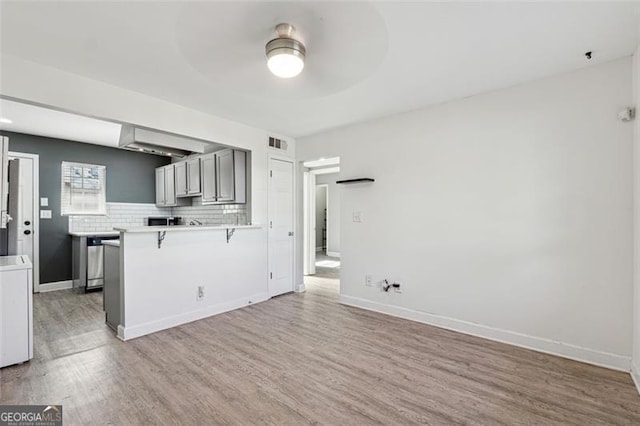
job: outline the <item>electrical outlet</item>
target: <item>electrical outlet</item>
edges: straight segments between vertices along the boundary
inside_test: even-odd
[[[204,286],[198,286],[197,296],[196,300],[199,301],[203,300],[204,298]]]
[[[372,285],[372,276],[370,275],[366,275],[365,278],[365,285],[369,287],[373,286]]]

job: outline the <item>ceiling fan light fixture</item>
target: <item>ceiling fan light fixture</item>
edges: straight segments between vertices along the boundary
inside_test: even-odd
[[[267,65],[270,71],[279,78],[291,78],[297,76],[303,70],[306,50],[303,44],[299,41],[293,38],[295,29],[292,25],[283,23],[276,26],[276,31],[278,37],[268,42],[265,47],[265,51],[267,59]]]

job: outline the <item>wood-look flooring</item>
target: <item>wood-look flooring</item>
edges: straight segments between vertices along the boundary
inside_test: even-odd
[[[320,274],[307,279],[307,293],[285,295],[259,304],[125,342],[115,339],[103,322],[100,293],[78,295],[66,290],[35,295],[36,358],[28,363],[0,370],[0,404],[63,404],[65,425],[108,424],[177,424],[188,425],[223,424],[240,425],[267,424],[299,425],[308,424],[346,425],[379,424],[528,424],[535,425],[558,424],[640,424],[640,400],[629,375],[342,305],[337,302],[337,281]]]

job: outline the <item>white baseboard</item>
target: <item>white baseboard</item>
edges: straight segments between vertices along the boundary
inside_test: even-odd
[[[207,306],[201,309],[151,321],[137,325],[118,327],[118,337],[123,340],[128,340],[191,322],[233,310],[265,301],[269,299],[269,295],[265,292],[228,302]]]
[[[302,283],[297,285],[294,291],[298,293],[301,293],[306,291],[306,287],[304,283]]]
[[[323,250],[322,247],[316,247],[316,252],[321,252]]]
[[[71,289],[73,286],[73,280],[67,280],[65,281],[54,282],[48,283],[41,283],[39,286],[39,292],[47,292],[60,290]]]
[[[333,252],[327,251],[327,256],[332,257],[340,258],[338,257],[340,257],[340,253],[338,252]]]
[[[640,369],[633,360],[631,363],[631,376],[638,391],[640,394]]]
[[[350,296],[340,295],[340,302],[344,304],[431,325],[442,328],[537,351],[599,366],[625,372],[629,372],[631,368],[631,357],[585,348],[544,338],[537,337],[515,332],[442,316],[384,304]]]

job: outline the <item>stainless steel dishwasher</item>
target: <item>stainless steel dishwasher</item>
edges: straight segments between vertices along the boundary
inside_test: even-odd
[[[104,285],[104,247],[101,241],[108,240],[117,240],[120,236],[83,236],[81,237],[74,237],[73,242],[73,288],[77,291],[82,292],[102,289]]]

